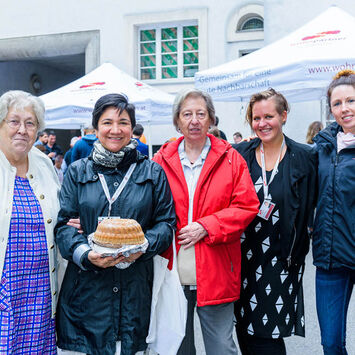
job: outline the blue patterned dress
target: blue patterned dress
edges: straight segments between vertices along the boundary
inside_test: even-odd
[[[15,182],[12,213],[9,236],[0,288],[0,354],[56,354],[55,335],[55,323],[51,316],[51,300],[48,252],[42,213],[40,205],[26,178],[16,177]]]

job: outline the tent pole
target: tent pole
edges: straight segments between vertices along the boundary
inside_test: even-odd
[[[321,121],[323,125],[323,127],[326,127],[326,100],[323,96],[320,101],[321,118]]]
[[[152,141],[152,136],[150,120],[148,122],[148,144],[149,154],[149,158],[151,159],[153,158]]]

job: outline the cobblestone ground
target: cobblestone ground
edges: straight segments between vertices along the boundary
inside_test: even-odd
[[[287,355],[321,355],[323,354],[320,342],[320,333],[317,319],[315,301],[315,268],[312,263],[311,251],[307,256],[306,267],[304,278],[305,314],[306,322],[306,337],[304,338],[297,336],[286,338]],[[348,354],[355,354],[355,296],[354,292],[349,306],[347,326],[347,348]],[[201,332],[197,314],[195,316],[195,336],[197,355],[206,355]],[[76,353],[68,352],[63,352],[59,350],[57,355],[71,355]],[[153,355],[153,351],[148,354]],[[215,354],[218,355],[224,355],[222,354]]]
[[[307,255],[306,264],[306,268],[304,278],[305,317],[306,321],[306,337],[293,336],[285,339],[288,355],[322,355],[323,353],[321,345],[320,334],[316,312],[315,297],[315,268],[312,263],[312,257],[311,252]],[[348,354],[355,354],[355,290],[354,290],[348,311],[347,328],[347,348]],[[205,355],[205,351],[198,320],[196,322],[196,341],[197,355]]]

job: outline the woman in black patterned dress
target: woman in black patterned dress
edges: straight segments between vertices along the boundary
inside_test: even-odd
[[[248,142],[241,143],[235,146],[247,162],[256,191],[260,201],[260,210],[258,215],[246,230],[245,237],[242,241],[242,286],[240,300],[236,303],[237,332],[239,344],[243,355],[256,354],[287,354],[283,338],[294,334],[304,336],[304,313],[302,279],[304,270],[305,258],[309,248],[308,221],[311,220],[315,196],[314,188],[316,176],[315,163],[315,155],[310,147],[295,142],[284,135],[282,129],[286,122],[289,109],[286,99],[273,89],[252,95],[247,112],[247,121],[258,137]]]

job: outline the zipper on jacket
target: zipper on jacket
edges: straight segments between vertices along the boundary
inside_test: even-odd
[[[335,187],[336,171],[339,160],[339,153],[336,153],[335,159],[334,160],[334,164],[332,182],[332,194],[333,198],[331,199],[332,201],[332,224],[334,227],[334,221],[335,201],[335,197],[334,199],[335,193]],[[331,244],[329,250],[329,266],[331,263],[331,257],[333,245],[334,235],[334,228],[332,228],[331,235]]]
[[[296,228],[294,223],[294,236],[290,251],[290,252],[287,258],[287,264],[289,268],[291,265],[292,257],[291,257],[293,249],[295,244],[296,238]]]

